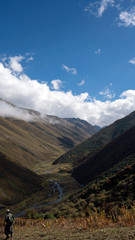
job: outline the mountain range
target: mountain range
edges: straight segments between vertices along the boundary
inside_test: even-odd
[[[63,119],[53,116],[43,116],[39,113],[32,110],[28,109],[19,108],[12,104],[0,99],[1,110],[0,111],[0,152],[1,152],[11,159],[11,160],[31,169],[38,164],[47,163],[56,159],[65,152],[75,146],[89,137],[98,131],[95,127],[88,123],[79,119],[74,120],[72,121]]]

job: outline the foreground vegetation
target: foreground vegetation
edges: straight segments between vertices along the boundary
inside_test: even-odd
[[[134,205],[130,211],[125,208],[121,208],[121,215],[115,216],[111,215],[107,217],[104,211],[100,213],[94,212],[89,217],[85,218],[70,218],[64,219],[66,218],[52,219],[24,219],[20,218],[16,219],[14,228],[15,232],[14,234],[16,240],[25,240],[23,239],[32,240],[37,240],[41,239],[46,240],[64,240],[68,239],[75,240],[81,239],[88,240],[114,240],[118,239],[123,240],[128,240],[135,239],[135,208]],[[4,239],[3,229],[4,227],[3,218],[0,221],[0,240]]]

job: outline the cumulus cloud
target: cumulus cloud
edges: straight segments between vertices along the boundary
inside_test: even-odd
[[[118,21],[118,25],[121,26],[127,27],[132,26],[130,27],[135,26],[135,7],[130,8],[129,10],[127,10],[120,12]]]
[[[55,90],[60,90],[60,89],[62,85],[62,81],[58,79],[54,80],[52,80],[51,83],[53,87],[51,87]]]
[[[23,68],[21,64],[19,63],[25,58],[22,56],[17,56],[13,57],[8,58],[10,59],[9,64],[9,66],[13,71],[18,72],[19,72],[19,73],[23,71]]]
[[[85,84],[85,80],[83,80],[77,85],[80,86],[81,86]]]
[[[54,115],[60,117],[78,117],[87,121],[93,124],[104,126],[110,124],[117,119],[121,118],[135,110],[135,90],[128,90],[122,93],[118,99],[114,100],[110,99],[105,101],[100,101],[96,99],[92,100],[87,92],[75,95],[70,91],[66,92],[58,90],[56,91],[51,90],[47,84],[48,83],[41,83],[36,80],[32,80],[26,75],[22,72],[16,76],[10,68],[6,66],[2,63],[0,63],[0,97],[16,105],[21,107],[28,108],[41,112],[41,114],[45,114]],[[1,106],[1,111],[4,111],[5,106]],[[12,112],[12,116],[17,116],[13,110]],[[24,113],[22,117],[21,113],[22,119],[25,113]]]
[[[77,72],[76,68],[70,68],[67,66],[63,64],[62,65],[63,69],[67,71],[68,72],[69,72],[74,75],[77,75]]]
[[[5,65],[6,66],[8,67],[17,74],[19,74],[23,72],[23,68],[21,63],[22,61],[23,60],[27,62],[33,61],[34,59],[35,58],[30,55],[34,55],[30,53],[26,53],[23,57],[22,55],[11,57],[13,56],[9,57],[8,57],[4,54],[0,55],[0,59]]]

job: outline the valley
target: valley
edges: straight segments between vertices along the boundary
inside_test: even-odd
[[[135,0],[19,0],[0,0],[0,11],[0,240],[128,240],[135,240],[135,30]]]
[[[5,210],[8,206],[16,217],[21,219],[21,217],[29,219],[72,219],[100,217],[100,213],[104,214],[103,221],[117,221],[122,215],[122,208],[125,207],[129,212],[134,210],[135,195],[134,193],[135,183],[135,111],[129,115],[98,131],[95,127],[80,119],[62,119],[52,116],[47,116],[45,121],[38,112],[39,121],[28,122],[17,119],[0,117],[0,129],[1,133],[0,144],[0,160],[1,166],[0,173],[0,190],[1,192],[0,213],[1,218],[5,215]],[[53,120],[53,125],[49,120]]]

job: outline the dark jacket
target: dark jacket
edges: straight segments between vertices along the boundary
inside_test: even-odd
[[[5,233],[6,235],[14,233],[13,232],[13,228],[14,220],[14,216],[10,213],[8,213],[5,218],[5,224],[6,222],[5,227]]]

